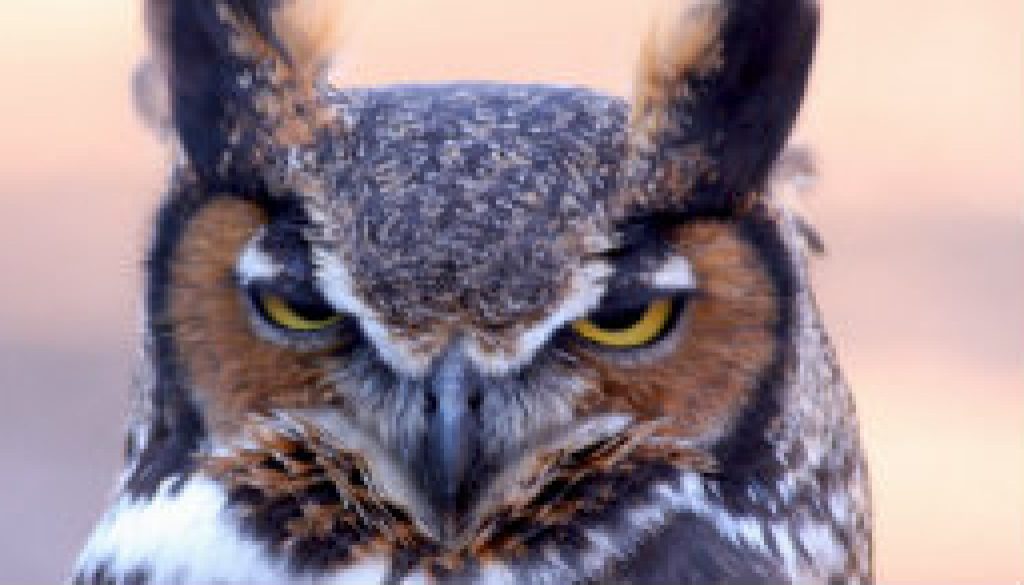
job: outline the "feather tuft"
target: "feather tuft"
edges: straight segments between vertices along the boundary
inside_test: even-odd
[[[644,43],[634,83],[633,108],[634,129],[638,135],[651,138],[661,130],[672,107],[671,101],[680,97],[678,93],[687,88],[680,80],[689,75],[705,75],[722,65],[722,49],[720,38],[726,11],[720,0],[690,0],[681,4],[675,1],[660,11],[664,14],[656,18]]]

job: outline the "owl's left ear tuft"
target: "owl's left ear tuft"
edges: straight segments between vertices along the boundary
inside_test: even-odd
[[[341,0],[146,0],[147,23],[158,69],[162,72],[171,121],[194,170],[206,180],[229,185],[231,177],[245,176],[247,170],[260,168],[258,157],[281,147],[310,141],[317,124],[317,82],[323,77],[336,40],[340,38]],[[152,83],[142,87],[158,87]]]
[[[658,19],[646,43],[637,71],[631,125],[634,170],[639,168],[648,193],[662,200],[646,202],[674,207],[728,209],[762,187],[789,134],[804,95],[817,36],[818,10],[815,0],[675,0],[669,13]]]
[[[307,78],[317,75],[327,63],[339,37],[341,3],[337,0],[223,0],[218,3],[217,13],[220,18],[231,25],[238,34],[231,47],[243,56],[277,61],[291,71],[294,76]]]
[[[295,74],[316,74],[326,65],[340,38],[342,0],[146,0],[147,28],[161,62],[168,65],[178,62],[179,66],[187,65],[190,59],[237,59],[281,65]]]

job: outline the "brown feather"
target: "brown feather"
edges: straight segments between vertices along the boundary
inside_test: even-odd
[[[777,292],[767,266],[763,265],[753,245],[744,239],[735,226],[727,223],[701,222],[679,227],[673,237],[676,250],[691,261],[700,291],[689,302],[681,336],[671,355],[655,360],[628,364],[584,347],[577,349],[578,356],[597,371],[599,394],[591,393],[580,407],[587,412],[628,412],[642,419],[668,416],[672,433],[680,437],[710,442],[723,435],[751,398],[757,378],[772,360],[777,344],[773,331],[780,317]]]

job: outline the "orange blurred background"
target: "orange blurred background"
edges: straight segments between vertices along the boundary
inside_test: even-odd
[[[1024,4],[1017,0],[864,0],[849,2],[823,0],[824,24],[811,90],[794,140],[816,149],[822,180],[807,206],[829,245],[829,255],[813,265],[820,302],[859,402],[876,492],[877,573],[881,583],[1024,583],[1024,34]],[[165,147],[135,118],[130,77],[144,49],[138,5],[124,1],[26,0],[6,3],[0,23],[0,388],[3,394],[0,412],[0,582],[46,582],[65,577],[73,555],[103,507],[116,474],[135,351],[141,263],[148,234],[147,221],[161,195]],[[626,96],[634,57],[654,10],[654,1],[572,0],[352,0],[348,41],[339,61],[339,80],[351,84],[453,79],[529,80],[590,85]]]

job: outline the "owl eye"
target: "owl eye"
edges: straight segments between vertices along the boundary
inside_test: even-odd
[[[267,341],[299,351],[339,351],[353,348],[360,338],[359,328],[355,320],[348,315],[335,309],[312,288],[302,283],[280,281],[253,283],[245,286],[244,294],[249,311],[253,332]]]
[[[271,323],[288,330],[309,332],[325,329],[339,322],[343,316],[333,311],[329,306],[318,304],[291,304],[282,297],[278,295],[268,293],[259,296],[258,305],[261,311]]]
[[[657,341],[669,330],[676,320],[682,299],[668,297],[655,299],[642,306],[625,309],[603,310],[575,322],[570,327],[581,338],[599,345],[617,348],[631,348],[645,346]]]

